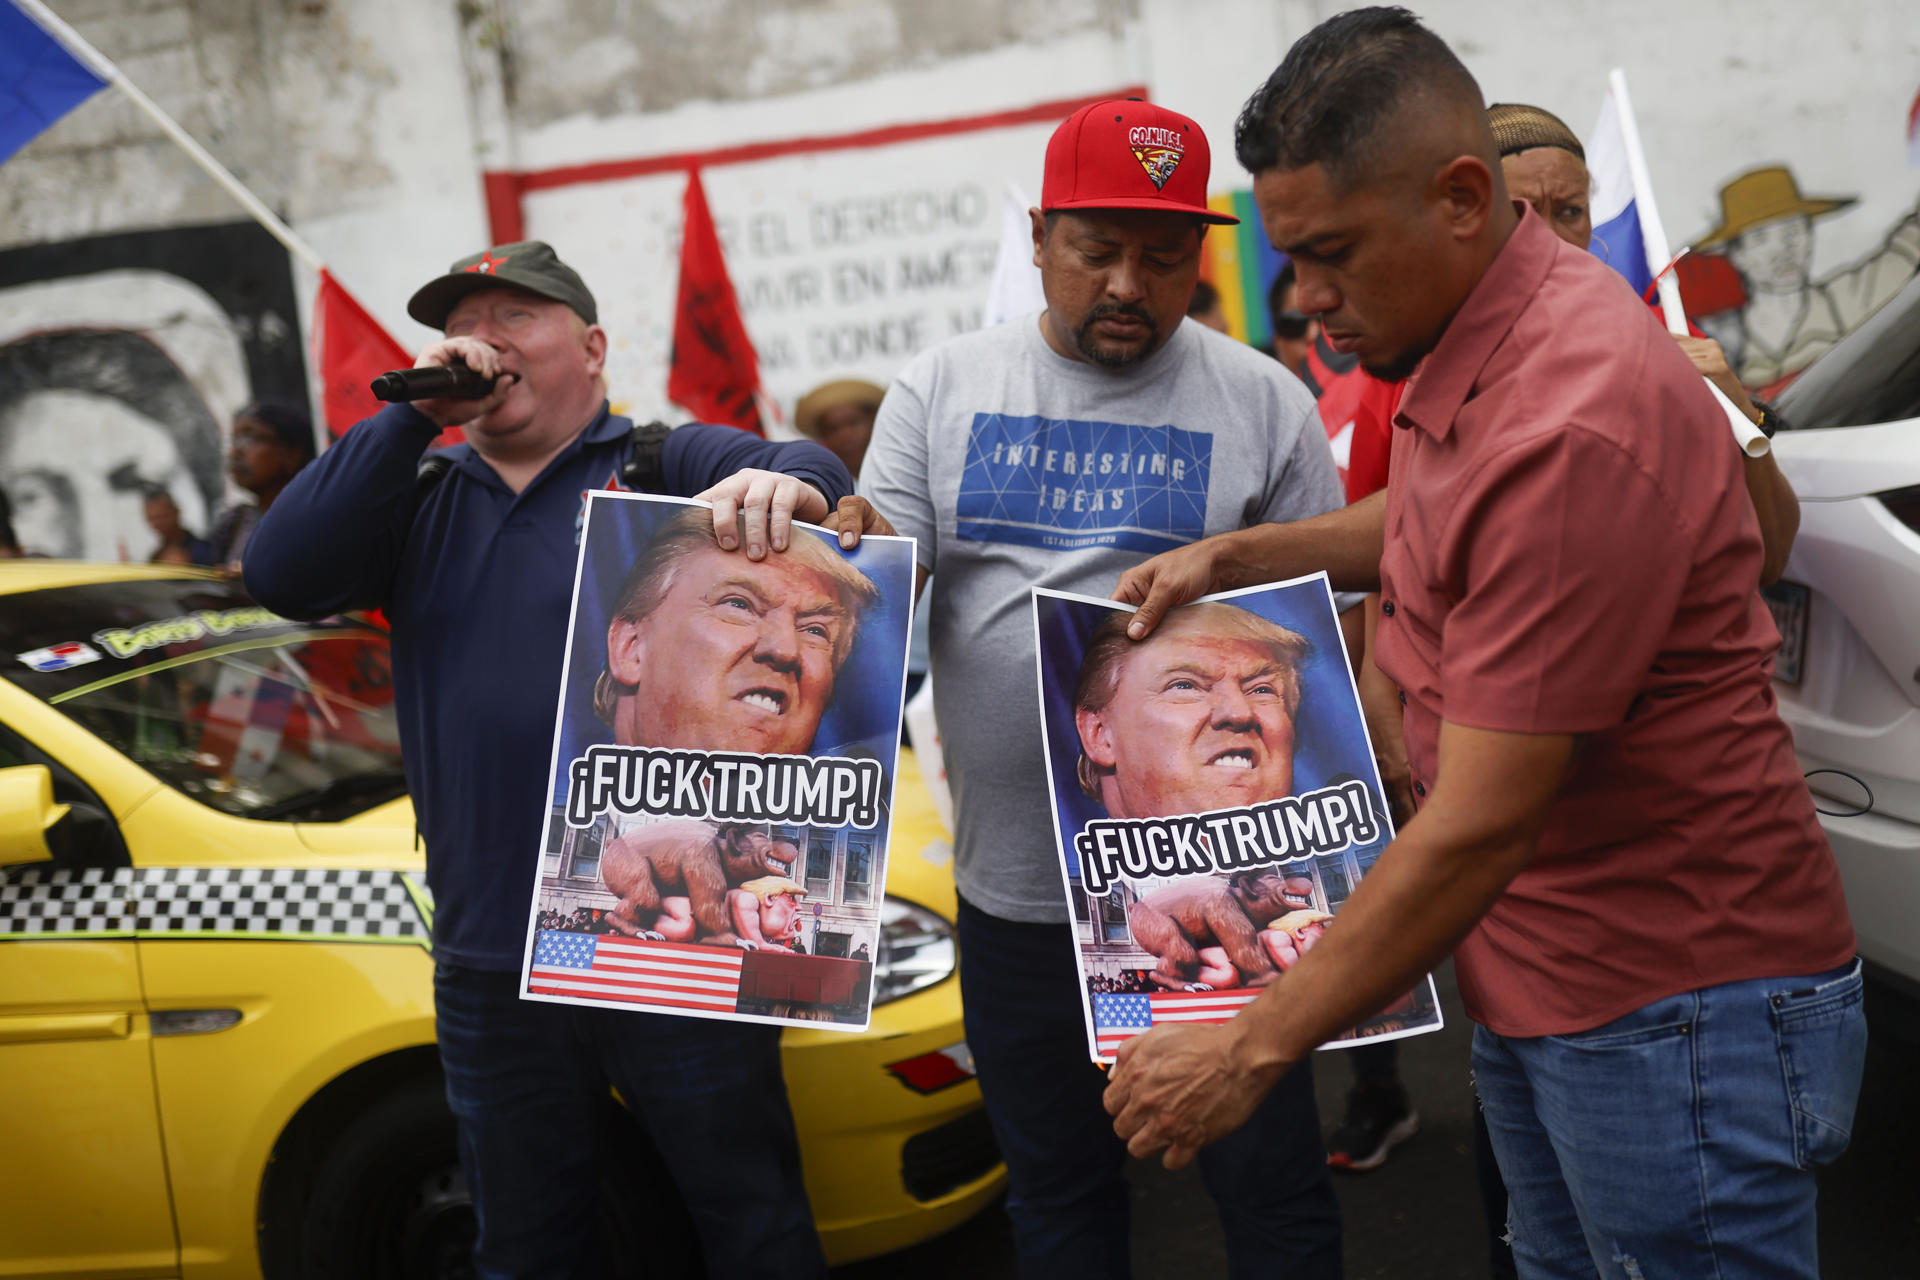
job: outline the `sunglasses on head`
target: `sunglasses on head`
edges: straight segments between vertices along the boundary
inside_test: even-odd
[[[1285,310],[1271,314],[1273,332],[1276,337],[1292,340],[1298,340],[1305,337],[1312,319],[1308,314],[1294,310]]]

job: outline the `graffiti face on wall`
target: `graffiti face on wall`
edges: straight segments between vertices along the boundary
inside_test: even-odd
[[[173,361],[143,335],[122,331],[68,330],[33,335],[0,347],[0,479],[11,501],[16,536],[23,548],[63,558],[128,558],[153,539],[145,524],[144,501],[151,492],[171,495],[187,529],[205,530],[221,495],[220,431],[205,402]]]
[[[26,551],[71,558],[145,560],[158,542],[147,516],[149,498],[166,493],[192,535],[204,535],[230,496],[223,465],[232,414],[258,394],[306,397],[290,273],[283,249],[249,223],[111,236],[0,253],[0,486],[10,501],[17,540]]]
[[[1764,391],[1784,384],[1880,308],[1920,269],[1920,211],[1910,212],[1893,226],[1879,246],[1855,262],[1815,279],[1811,272],[1817,221],[1854,205],[1854,196],[1804,196],[1790,168],[1770,165],[1744,173],[1720,187],[1720,223],[1694,242],[1695,254],[1681,261],[1681,283],[1695,322],[1720,343],[1743,384]]]

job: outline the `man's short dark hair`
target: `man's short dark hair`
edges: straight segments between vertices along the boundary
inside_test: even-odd
[[[316,458],[315,433],[310,413],[305,406],[283,398],[261,397],[250,402],[235,415],[235,421],[245,418],[251,418],[266,426],[281,446],[301,456],[303,466]]]
[[[1249,172],[1292,171],[1319,164],[1338,189],[1351,189],[1372,164],[1387,127],[1411,94],[1433,88],[1446,97],[1466,95],[1483,107],[1478,85],[1449,47],[1403,7],[1372,7],[1345,12],[1319,25],[1292,46],[1282,63],[1246,103],[1235,125],[1236,157]]]

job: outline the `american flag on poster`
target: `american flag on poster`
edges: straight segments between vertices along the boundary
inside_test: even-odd
[[[1154,1026],[1175,1022],[1218,1024],[1230,1020],[1242,1008],[1258,997],[1258,990],[1239,989],[1227,991],[1186,992],[1167,991],[1148,994],[1096,994],[1093,998],[1097,1051],[1103,1057],[1111,1057],[1122,1043]]]
[[[723,1013],[736,1012],[744,951],[620,937],[545,930],[539,932],[528,980],[528,993]]]

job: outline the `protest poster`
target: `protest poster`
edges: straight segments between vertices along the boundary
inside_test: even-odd
[[[1391,823],[1326,577],[1322,575],[1211,596],[1172,612],[1144,642],[1126,637],[1131,606],[1037,587],[1033,591],[1040,701],[1058,851],[1075,929],[1089,1047],[1097,1061],[1111,1062],[1120,1043],[1158,1024],[1226,1022],[1310,950],[1392,837]],[[1327,1048],[1438,1031],[1443,1023],[1431,977]]]
[[[545,833],[531,910],[520,994],[528,999],[857,1032],[868,1025],[880,927],[914,577],[913,540],[871,536],[844,553],[831,533],[795,522],[788,549],[757,562],[717,547],[708,503],[595,490],[586,504],[553,749]]]

